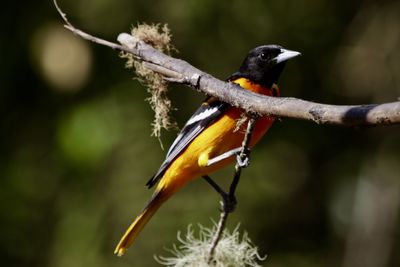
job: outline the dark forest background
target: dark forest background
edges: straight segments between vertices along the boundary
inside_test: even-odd
[[[1,11],[0,140],[0,255],[3,266],[86,266],[156,266],[153,255],[168,255],[164,248],[176,243],[176,231],[185,231],[189,224],[211,226],[211,218],[218,219],[218,196],[201,180],[194,181],[172,198],[155,216],[123,259],[113,255],[113,249],[126,227],[146,203],[152,193],[143,186],[160,165],[166,152],[161,150],[158,139],[150,136],[153,112],[145,100],[148,96],[145,89],[124,66],[116,51],[81,40],[63,28],[61,19],[50,1],[8,1]],[[240,222],[262,254],[269,254],[263,265],[272,267],[363,266],[373,267],[400,266],[400,234],[399,230],[400,192],[400,126],[387,127],[349,128],[316,124],[311,122],[283,119],[276,123],[253,153],[251,166],[244,170],[237,194],[239,206],[228,222],[231,230]],[[262,44],[277,43],[289,49],[300,51],[303,55],[288,63],[280,81],[282,95],[331,104],[362,104],[397,101],[400,95],[400,1],[344,1],[313,0],[295,1],[282,0],[260,1],[167,0],[161,1],[95,0],[61,0],[59,4],[76,27],[105,39],[114,40],[120,32],[126,32],[138,22],[155,23],[168,23],[173,35],[173,43],[179,52],[174,55],[223,80],[237,69],[249,49]],[[173,114],[181,127],[205,96],[184,86],[170,86],[170,96],[176,109]],[[223,185],[229,182],[233,169],[227,169],[213,176]],[[161,138],[165,147],[169,147],[177,131],[164,131]]]

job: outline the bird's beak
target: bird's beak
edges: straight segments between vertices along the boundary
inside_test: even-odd
[[[273,59],[276,60],[276,61],[277,64],[288,60],[294,57],[301,55],[302,54],[296,51],[293,51],[285,49],[281,49],[281,53]]]

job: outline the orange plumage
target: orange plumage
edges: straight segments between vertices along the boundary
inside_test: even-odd
[[[207,162],[211,159],[236,148],[240,147],[244,137],[244,134],[247,123],[243,124],[240,129],[236,130],[238,120],[240,119],[244,111],[238,107],[226,106],[222,113],[199,133],[187,144],[180,150],[176,157],[166,164],[166,166],[158,179],[158,183],[152,198],[146,206],[126,231],[116,248],[115,253],[122,256],[132,243],[146,224],[162,204],[188,182],[203,175],[211,173],[231,163],[235,160],[235,156],[233,155],[207,167]],[[279,91],[273,83],[266,84],[262,81],[258,82],[250,76],[246,75],[242,67],[246,64],[246,60],[237,74],[236,72],[230,80],[235,83],[246,89],[260,94],[272,96],[279,96]],[[257,119],[251,139],[250,147],[254,146],[268,130],[274,121],[274,118],[265,116]],[[284,52],[280,51],[288,51],[276,46],[277,52],[276,58]],[[262,46],[269,48],[262,50],[272,53],[269,46]],[[212,102],[204,104],[206,108]],[[263,59],[257,54],[257,58]],[[275,59],[271,56],[269,60]],[[216,109],[210,111],[215,112]],[[204,114],[199,114],[200,117]]]

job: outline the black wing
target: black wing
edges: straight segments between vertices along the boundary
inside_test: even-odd
[[[219,118],[223,111],[227,109],[230,105],[216,99],[210,96],[197,110],[187,122],[173,143],[168,151],[165,159],[157,173],[147,182],[146,186],[150,188],[155,185],[164,174],[168,167],[181,152],[190,144],[192,140],[200,134],[204,129],[218,118]]]

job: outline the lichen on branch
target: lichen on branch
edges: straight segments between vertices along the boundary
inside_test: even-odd
[[[175,121],[170,115],[170,111],[173,109],[171,101],[167,96],[168,88],[168,83],[161,74],[157,73],[146,67],[146,63],[133,56],[131,53],[121,52],[120,57],[127,59],[126,67],[134,70],[138,77],[138,80],[148,88],[147,90],[151,96],[147,100],[155,113],[152,125],[152,135],[160,138],[162,128],[167,130],[177,128],[177,125]],[[131,29],[131,35],[152,46],[161,52],[169,55],[174,48],[171,44],[171,36],[170,31],[167,25],[155,24],[150,25],[146,24],[139,24]]]
[[[172,249],[165,249],[173,255],[171,256],[156,256],[155,258],[160,265],[177,267],[190,266],[204,267],[209,266],[218,267],[229,266],[252,267],[261,267],[260,262],[265,260],[267,256],[260,256],[258,249],[251,241],[246,232],[241,235],[239,229],[239,225],[230,233],[226,228],[224,231],[221,239],[216,248],[212,263],[208,263],[208,255],[210,244],[217,230],[217,226],[215,225],[210,229],[199,224],[199,230],[197,236],[191,224],[188,227],[186,233],[183,238],[180,232],[178,232],[177,238],[180,244],[174,245]]]

